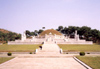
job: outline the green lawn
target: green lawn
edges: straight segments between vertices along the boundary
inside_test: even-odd
[[[15,57],[0,57],[0,64],[13,58]]]
[[[71,44],[58,44],[61,49],[62,47],[63,51],[84,51],[87,52],[85,51],[89,52],[87,51],[92,52],[100,52],[100,45],[92,44],[94,45],[83,45]]]
[[[0,45],[0,52],[28,52],[33,51],[38,48],[40,48],[38,47],[42,44],[29,45],[12,45],[2,44],[4,45]]]
[[[77,58],[79,59],[94,69],[100,69],[100,57],[88,57],[78,56]]]

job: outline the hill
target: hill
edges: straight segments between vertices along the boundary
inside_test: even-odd
[[[14,32],[9,31],[4,29],[0,29],[0,43],[7,43],[9,41],[14,41],[21,38],[21,34],[18,34]]]
[[[1,32],[3,33],[7,33],[12,32],[4,29],[0,29]]]

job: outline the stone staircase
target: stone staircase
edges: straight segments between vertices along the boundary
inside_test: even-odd
[[[17,57],[21,58],[63,58],[74,57],[72,55],[68,55],[62,54],[60,53],[60,49],[58,45],[53,43],[49,44],[48,42],[47,44],[43,44],[42,47],[42,51],[41,49],[37,49],[37,50],[36,54],[32,55],[33,54],[21,55]]]
[[[53,43],[51,44],[46,44],[42,45],[42,50],[38,49],[37,55],[38,54],[48,54],[46,55],[50,54],[48,55],[53,54],[60,54],[60,48],[58,47],[59,46]]]

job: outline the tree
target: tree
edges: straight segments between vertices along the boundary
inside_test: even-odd
[[[26,36],[29,37],[30,35],[30,31],[28,30],[26,30]]]
[[[36,34],[34,32],[30,32],[30,35],[33,36]]]
[[[15,33],[9,32],[8,34],[8,38],[7,36],[8,40],[13,41],[14,41],[16,36]]]
[[[38,34],[42,33],[43,31],[41,28],[38,32]]]
[[[8,33],[2,32],[0,30],[0,41],[3,43],[10,41],[14,41],[16,39],[20,39],[21,37],[22,36],[18,34],[13,32],[6,32]]]
[[[0,30],[0,41],[2,41],[3,35],[3,34]]]
[[[2,37],[2,32],[0,30],[0,37]]]
[[[99,37],[99,33],[100,34],[98,30],[94,29],[92,31],[91,29],[92,38],[93,42],[96,42]]]
[[[63,26],[59,26],[57,30],[61,32],[63,30]]]
[[[21,39],[21,34],[17,34],[19,35],[16,35],[15,39],[17,39],[15,40]]]
[[[34,32],[36,37],[38,35],[38,31],[36,30]]]
[[[45,29],[45,27],[42,27],[42,29]]]
[[[90,40],[91,34],[90,30],[91,32],[91,28],[86,26],[84,26],[80,27],[80,29],[78,30],[78,34],[81,36],[79,37],[83,39],[83,35],[84,37],[84,39],[89,40]]]
[[[68,28],[66,27],[65,26],[61,32],[66,35],[67,33],[68,35]]]
[[[78,34],[82,35],[86,35],[84,34],[87,33],[92,29],[90,27],[84,26],[82,27],[81,27],[79,31],[80,33]]]

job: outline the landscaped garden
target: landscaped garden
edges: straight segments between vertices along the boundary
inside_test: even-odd
[[[0,45],[0,52],[26,52],[35,51],[35,49],[40,48],[38,47],[42,44],[29,45],[12,45],[2,44],[4,45]]]
[[[94,69],[100,69],[100,57],[93,57],[81,56],[77,56],[77,58],[84,62],[84,63],[88,65]]]
[[[0,57],[0,64],[13,58],[15,57]]]
[[[63,49],[63,51],[68,52],[73,52],[77,51],[77,52],[81,51],[88,52],[100,52],[100,45],[95,44],[91,45],[84,45],[72,44],[58,44],[59,47]]]

